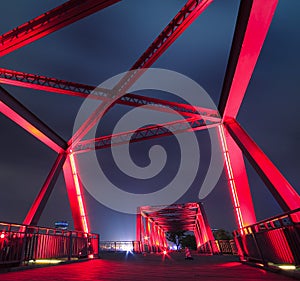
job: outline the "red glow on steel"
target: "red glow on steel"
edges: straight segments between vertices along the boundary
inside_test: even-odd
[[[23,224],[28,225],[36,225],[38,222],[40,216],[47,202],[52,190],[54,186],[59,173],[61,172],[62,166],[64,162],[66,157],[65,153],[60,153],[62,154],[59,154],[45,182],[35,200],[27,214],[23,222]]]
[[[239,201],[236,190],[236,187],[234,177],[232,170],[230,158],[228,150],[224,132],[223,125],[219,125],[221,126],[218,126],[222,147],[223,153],[225,160],[226,169],[230,187],[231,195],[233,199],[235,212],[236,212],[236,216],[239,228],[241,229],[241,233],[243,234],[242,230],[243,224],[243,219],[241,213]]]
[[[247,88],[266,36],[274,14],[278,1],[279,0],[254,0],[251,9],[251,13],[248,22],[247,27],[235,71],[223,116],[225,121],[228,117],[236,118]]]
[[[136,62],[131,68],[130,70],[134,70],[141,69],[132,76],[132,72],[126,73],[122,79],[118,83],[113,90],[121,95],[126,93],[131,86],[136,82],[146,69],[150,67],[167,49],[190,25],[207,7],[211,4],[212,0],[204,0],[200,1],[192,0],[188,0],[185,5],[153,42],[150,46]],[[100,119],[107,109],[104,101],[98,107],[79,128],[69,141],[67,145],[75,145],[84,138],[84,137]]]
[[[83,200],[81,192],[80,183],[79,184],[78,174],[75,162],[74,156],[71,152],[69,155],[71,166],[73,177],[74,182],[76,190],[77,199],[79,207],[80,213],[81,218],[83,227],[84,228],[84,232],[88,233],[89,232],[87,222]]]
[[[266,184],[272,194],[284,211],[288,211],[293,210],[299,208],[300,204],[300,197],[296,191],[284,177],[276,167],[263,152],[253,140],[249,137],[247,133],[239,124],[236,120],[230,119],[225,124],[226,127],[231,136],[233,137],[249,161],[256,170],[260,172],[258,173]],[[295,214],[295,220],[297,217]]]
[[[69,0],[61,5],[29,21],[0,36],[0,57],[14,51],[22,47],[62,28],[83,18],[120,1],[121,0],[84,0],[86,1]]]
[[[289,245],[287,240],[283,231],[285,231],[282,229],[276,229],[266,233],[268,238],[268,242],[271,243],[272,247],[272,252],[275,258],[284,261],[287,263],[293,264],[295,261]]]
[[[59,153],[63,152],[63,149],[52,140],[21,116],[5,104],[4,103],[0,101],[0,112],[4,114],[6,116],[24,129],[32,135],[38,139],[56,152]]]

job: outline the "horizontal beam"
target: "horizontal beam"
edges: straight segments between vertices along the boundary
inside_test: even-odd
[[[227,118],[236,118],[247,88],[268,31],[277,5],[278,0],[242,0],[240,6],[235,31],[227,67],[222,89],[219,105],[219,111],[224,120]]]
[[[105,101],[105,100],[109,100],[112,98],[108,98],[108,94],[112,91],[107,89],[97,87],[63,80],[44,76],[11,70],[3,68],[0,68],[0,83],[10,85],[22,87],[54,93],[80,97],[85,98],[97,99]]]
[[[142,56],[137,61],[130,70],[137,70],[133,73],[130,71],[126,73],[113,89],[113,93],[116,93],[117,98],[125,94],[139,77],[143,74],[143,72],[153,64],[180,35],[206,8],[213,0],[189,0],[186,4],[154,41]],[[116,104],[112,103],[108,109],[105,105],[101,104],[81,126],[74,135],[67,143],[70,145],[76,146],[93,127],[108,110]]]
[[[228,131],[232,137],[236,142],[247,158],[250,163],[257,172],[268,188],[278,203],[285,212],[290,211],[296,209],[300,207],[300,198],[298,194],[295,190],[270,160],[263,152],[258,146],[249,136],[246,132],[239,124],[236,120],[231,119],[226,122],[225,125]]]
[[[54,78],[47,77],[34,74],[30,74],[22,72],[0,68],[0,83],[16,86],[24,87],[39,90],[61,94],[63,94],[85,98],[98,99],[106,102],[111,101],[111,90],[83,84],[71,82]],[[217,122],[220,118],[218,111],[180,103],[166,101],[166,100],[157,99],[134,94],[126,94],[115,102],[118,104],[136,107],[141,106],[146,106],[148,109],[153,110],[174,113],[174,110],[183,116],[192,117],[200,114],[202,118]]]
[[[153,126],[150,126],[133,131],[124,132],[107,136],[100,137],[95,139],[80,141],[73,149],[73,153],[79,153],[91,151],[96,149],[101,149],[113,146],[122,145],[122,144],[143,141],[160,137],[169,136],[175,134],[194,131],[200,130],[207,129],[217,126],[219,123],[206,122],[198,117],[196,118],[192,118],[181,120]]]
[[[54,32],[83,18],[120,1],[120,0],[71,0],[27,22],[0,36],[0,56],[3,56],[20,48],[49,34]]]
[[[0,112],[7,116],[10,119],[27,131],[56,152],[61,153],[67,149],[67,143],[57,134],[30,111],[12,96],[4,89],[0,86]]]

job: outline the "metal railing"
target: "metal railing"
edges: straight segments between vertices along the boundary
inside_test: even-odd
[[[219,251],[219,254],[236,255],[238,254],[238,251],[234,240],[215,240],[216,245]]]
[[[11,223],[0,222],[0,265],[15,266],[25,264],[31,261],[35,261],[41,259],[62,259],[83,258],[91,256],[97,256],[99,252],[99,235],[97,234],[63,230],[59,229],[24,225]]]
[[[290,212],[264,220],[252,225],[245,227],[234,232],[234,238],[241,258],[250,261],[259,262],[266,266],[273,264],[285,264],[299,266],[300,262],[300,208],[299,208]]]

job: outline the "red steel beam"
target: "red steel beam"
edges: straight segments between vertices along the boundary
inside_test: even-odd
[[[55,93],[81,97],[86,98],[98,99],[106,102],[111,101],[111,90],[83,84],[71,82],[54,78],[51,78],[34,74],[30,74],[22,72],[0,68],[0,83],[16,86],[18,86]],[[181,115],[190,117],[201,114],[203,118],[208,119],[212,121],[216,121],[220,119],[218,111],[210,109],[202,108],[186,104],[171,102],[164,100],[133,94],[126,94],[116,101],[116,103],[135,107],[140,106],[147,106],[148,109],[167,112],[174,112],[173,109],[181,114]]]
[[[195,117],[187,119],[181,120],[158,125],[150,126],[136,130],[114,134],[112,135],[100,137],[95,139],[85,140],[78,143],[72,150],[75,153],[79,153],[86,152],[97,149],[101,149],[113,146],[120,145],[131,142],[138,142],[160,137],[169,136],[173,134],[195,131],[199,130],[208,129],[216,126],[220,123],[212,123],[208,124],[198,117]]]
[[[0,38],[0,56],[3,56],[20,48],[43,37],[77,21],[96,12],[120,1],[121,0],[70,0],[59,6],[23,24],[4,34]]]
[[[4,89],[0,86],[0,112],[7,116],[10,119],[27,131],[49,147],[58,153],[64,152],[67,148],[67,143],[57,134],[18,101],[13,97]]]
[[[60,153],[57,158],[43,186],[27,214],[23,222],[23,224],[28,225],[37,225],[38,222],[42,213],[51,194],[56,182],[59,175],[62,170],[62,167],[64,163],[66,158],[66,154],[64,153]]]
[[[236,118],[256,63],[262,47],[278,2],[278,0],[243,0],[240,5],[236,26],[230,54],[223,85],[219,106],[219,111],[224,121],[227,118]]]
[[[194,21],[212,2],[214,0],[188,0],[184,6],[177,14],[173,19],[164,29],[143,54],[133,65],[130,70],[148,69],[173,43]],[[123,93],[127,91],[134,83],[143,73],[143,71],[136,71],[133,76],[131,72],[127,73],[120,81],[116,86],[116,90]]]
[[[125,75],[114,88],[113,92],[121,95],[126,92],[141,75],[142,75],[143,71],[137,71],[140,69],[145,69],[150,67],[167,49],[188,27],[207,7],[213,0],[188,0],[186,4],[173,19],[154,41],[142,56],[137,61],[132,67],[131,70],[136,70],[133,76],[131,72],[129,72]],[[70,145],[76,145],[90,130],[100,119],[103,115],[109,108],[106,108],[102,103],[82,125],[68,143]],[[114,105],[113,103],[110,108]]]
[[[199,210],[197,218],[197,219],[200,223],[202,221],[206,235],[205,235],[207,238],[211,247],[211,250],[212,254],[219,254],[219,251],[215,243],[215,240],[210,226],[207,218],[206,213],[202,204],[203,203],[199,203]]]
[[[0,83],[5,84],[22,87],[39,90],[61,94],[86,98],[99,99],[104,101],[109,100],[108,95],[112,91],[102,88],[98,88],[94,86],[86,85],[54,78],[33,74],[2,68],[0,68]]]
[[[67,157],[63,167],[64,176],[68,195],[71,208],[74,225],[75,230],[82,231],[87,233],[89,232],[89,228],[87,216],[86,208],[83,196],[83,187],[81,181],[79,177],[79,173],[78,169],[74,155],[71,152]]]
[[[236,120],[233,119],[226,121],[225,125],[228,131],[232,137],[236,142],[253,167],[257,172],[268,188],[282,209],[286,212],[296,209],[300,207],[300,197],[293,187],[289,183],[275,166],[268,158],[258,146],[250,137],[246,132],[239,124]]]
[[[227,130],[223,131],[223,125],[220,125],[219,128],[220,144],[221,142],[224,159],[225,170],[227,174],[228,181],[234,210],[234,214],[236,218],[238,228],[242,229],[244,227],[256,223],[256,217],[251,193],[246,170],[244,159],[242,152],[238,146],[227,131]]]

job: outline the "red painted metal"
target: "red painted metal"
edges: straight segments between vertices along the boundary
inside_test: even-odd
[[[137,236],[136,238],[140,245],[140,251],[156,252],[163,251],[168,248],[167,247],[167,243],[165,235],[163,230],[160,225],[159,225],[150,217],[138,208],[137,219],[136,224]]]
[[[206,217],[205,212],[201,203],[187,203],[183,204],[175,204],[168,206],[145,206],[139,207],[138,211],[140,212],[141,216],[145,218],[146,236],[137,235],[137,239],[140,239],[141,244],[147,243],[152,250],[156,250],[166,248],[166,239],[165,232],[188,231],[194,231],[199,251],[200,250],[211,253],[218,253],[218,250],[214,242],[214,238]],[[137,217],[137,233],[141,234],[140,229],[141,229],[139,217]]]
[[[252,198],[250,189],[246,170],[244,160],[242,153],[240,149],[225,129],[224,133],[223,125],[219,125],[219,134],[222,146],[223,155],[224,155],[226,171],[228,179],[233,206],[236,219],[238,227],[242,228],[248,225],[256,223],[256,217]]]
[[[137,207],[136,222],[136,241],[142,241],[142,237],[144,236],[142,230],[142,218],[139,207],[138,209]],[[141,243],[139,243],[134,245],[136,246],[138,245],[139,247],[134,249],[135,252],[142,252],[145,250],[142,247]]]
[[[23,222],[23,224],[28,225],[37,225],[37,224],[44,209],[49,198],[54,187],[58,177],[61,171],[66,158],[66,154],[64,153],[60,153],[57,158],[43,186],[38,195],[27,214]]]
[[[67,190],[73,218],[75,230],[84,232],[88,233],[89,229],[86,210],[82,191],[83,191],[82,184],[79,177],[78,169],[76,166],[75,159],[73,154],[68,154],[63,169]]]
[[[111,101],[112,90],[88,85],[81,84],[53,78],[11,70],[0,68],[0,83],[16,86],[18,86],[55,93],[94,99],[108,102]],[[174,113],[174,110],[184,116],[191,117],[200,114],[204,119],[208,119],[212,121],[216,121],[220,119],[218,111],[216,110],[205,108],[179,103],[153,98],[143,96],[134,94],[126,94],[116,101],[116,103],[135,107],[144,106],[148,109],[167,112]]]
[[[219,252],[219,250],[215,243],[215,240],[210,226],[207,218],[206,213],[202,204],[200,202],[199,205],[199,211],[197,215],[197,220],[199,221],[201,220],[204,227],[206,239],[207,239],[206,243],[207,243],[210,245],[211,249],[211,253],[216,254],[220,253]]]
[[[214,0],[188,0],[184,6],[173,19],[164,29],[143,54],[133,65],[130,70],[136,70],[143,69],[145,70],[151,66],[174,42],[194,21]],[[126,92],[143,73],[143,71],[136,71],[133,76],[131,72],[130,72],[125,75],[116,86],[115,90],[122,93]]]
[[[219,106],[219,111],[225,121],[228,118],[236,118],[255,66],[262,47],[278,2],[278,0],[253,0],[249,1],[241,1],[235,32],[230,55],[223,86]]]
[[[130,94],[126,94],[116,101],[107,109],[106,105],[115,93],[125,94],[131,86],[166,50],[182,33],[206,8],[213,0],[188,0],[186,4],[130,69],[136,72],[125,75],[113,90],[101,89],[85,85],[29,74],[0,69],[0,82],[13,85],[77,96],[99,99],[103,101],[67,143],[3,89],[1,88],[0,111],[58,153],[60,153],[41,191],[25,219],[26,222],[32,224],[36,223],[50,194],[65,158],[63,169],[75,227],[77,230],[88,232],[89,228],[82,192],[82,185],[76,165],[74,154],[70,153],[66,158],[65,152],[73,144],[78,152],[84,152],[96,148],[101,148],[133,141],[140,141],[169,135],[175,133],[204,129],[220,125],[220,119],[216,111]],[[225,125],[230,135],[223,131],[223,125],[219,126],[222,146],[237,219],[241,235],[248,234],[246,225],[255,222],[255,214],[241,150],[243,152],[264,181],[284,211],[294,210],[300,206],[300,199],[298,194],[235,120],[271,22],[278,0],[250,0],[241,2],[232,46],[223,86],[219,107]],[[217,252],[211,231],[201,205],[187,205],[180,210],[169,206],[162,210],[151,210],[147,207],[143,207],[137,217],[137,236],[143,244],[147,242],[148,246],[155,251],[166,248],[165,231],[182,229],[194,231],[199,248],[208,247],[210,252]],[[7,54],[82,18],[115,3],[120,0],[70,0],[64,4],[22,25],[0,37],[0,56]],[[175,110],[189,119],[169,123],[103,137],[97,139],[80,142],[86,134],[115,103],[133,106],[145,105],[148,109],[170,112]],[[290,259],[291,253],[283,252],[278,242],[282,240],[285,248],[288,241],[280,238],[284,231],[272,232],[269,238],[275,253],[283,259]],[[167,214],[174,213],[181,218],[171,220]],[[294,213],[292,218],[298,218]]]
[[[143,128],[131,131],[119,133],[107,136],[100,137],[95,139],[81,141],[71,150],[75,153],[81,153],[86,152],[97,149],[101,149],[113,146],[115,146],[131,142],[137,142],[151,139],[160,137],[169,136],[175,134],[194,131],[212,128],[218,125],[220,123],[206,124],[201,118],[197,117],[198,118],[190,118],[171,122],[158,125],[150,126]]]
[[[65,141],[51,129],[36,116],[26,108],[18,101],[13,97],[5,90],[0,86],[0,112],[6,116],[24,129],[49,147],[58,153],[62,152],[68,147]]]
[[[225,125],[228,131],[232,137],[236,142],[248,160],[257,172],[281,207],[285,211],[290,211],[296,209],[300,207],[300,197],[293,187],[289,183],[275,166],[268,158],[258,146],[249,136],[243,128],[239,124],[237,121],[232,119],[227,121]]]
[[[245,258],[243,259],[254,260],[261,263],[265,266],[268,266],[270,262],[274,265],[294,265],[298,267],[300,264],[300,238],[298,234],[299,228],[299,222],[295,222],[292,218],[299,217],[300,209],[299,208],[292,211],[260,221],[255,224],[246,227],[241,230],[234,231],[234,236],[236,244],[239,249],[239,254]]]
[[[107,89],[97,87],[63,80],[44,76],[11,70],[3,68],[0,68],[0,83],[5,84],[39,90],[50,92],[53,92],[59,94],[63,94],[72,96],[76,96],[84,98],[88,98],[104,100],[109,100],[108,95],[112,91]]]
[[[3,56],[41,38],[62,28],[83,18],[120,1],[121,0],[87,0],[83,1],[79,0],[71,0],[51,10],[8,32],[4,34],[0,37],[0,56]]]
[[[207,7],[213,0],[189,0],[183,8],[179,12],[163,31],[154,41],[142,56],[137,61],[132,67],[131,70],[136,70],[133,76],[131,72],[129,72],[125,75],[114,88],[113,92],[118,94],[118,96],[126,93],[127,91],[142,74],[141,69],[146,69],[150,67],[163,53],[187,28]],[[87,133],[114,104],[113,104],[108,108],[105,107],[105,103],[102,103],[82,125],[67,144],[76,146],[77,144]]]

